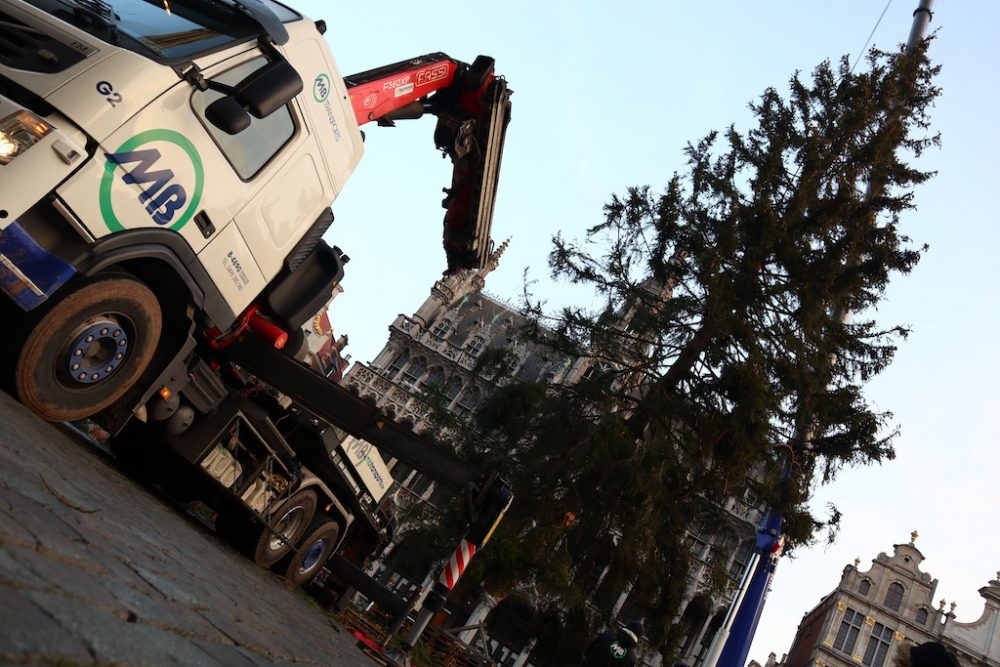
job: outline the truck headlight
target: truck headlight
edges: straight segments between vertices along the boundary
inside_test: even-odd
[[[0,164],[7,165],[18,155],[26,150],[36,143],[52,129],[50,125],[35,115],[27,111],[21,111],[0,120]]]

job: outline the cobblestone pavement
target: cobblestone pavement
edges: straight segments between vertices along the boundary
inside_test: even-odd
[[[0,391],[0,665],[189,665],[193,666],[316,665],[370,667],[375,664],[356,649],[351,637],[310,600],[269,572],[259,568],[186,517],[119,472],[96,447],[38,419]]]

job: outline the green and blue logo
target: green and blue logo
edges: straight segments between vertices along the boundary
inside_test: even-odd
[[[139,186],[138,202],[155,224],[179,231],[193,216],[198,208],[204,185],[204,168],[199,154],[191,141],[176,131],[164,129],[155,129],[142,132],[125,141],[115,152],[106,154],[105,170],[100,183],[99,196],[100,210],[105,223],[112,232],[122,231],[128,228],[115,211],[115,200],[112,196],[116,170],[120,166],[125,170],[120,179],[123,184]]]
[[[314,98],[317,102],[322,103],[326,100],[329,95],[331,87],[329,77],[326,73],[321,73],[314,79],[313,88],[313,92]]]

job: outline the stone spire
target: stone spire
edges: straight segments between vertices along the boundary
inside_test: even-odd
[[[490,254],[485,266],[479,270],[479,276],[483,278],[498,267],[500,259],[509,246],[511,238],[507,238],[503,243]]]
[[[997,571],[995,580],[989,581],[987,585],[979,590],[980,595],[986,599],[988,604],[991,604],[995,607],[1000,607],[1000,571]]]
[[[510,239],[507,239],[496,249],[490,254],[485,266],[478,270],[463,269],[439,279],[432,287],[430,295],[419,309],[414,313],[413,318],[419,323],[421,327],[425,326],[457,300],[470,293],[481,290],[485,287],[485,277],[498,267],[500,258],[509,246]]]

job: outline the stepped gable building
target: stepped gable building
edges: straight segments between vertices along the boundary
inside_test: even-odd
[[[523,315],[503,301],[485,294],[486,277],[498,266],[506,241],[491,256],[488,265],[479,271],[462,271],[437,281],[428,297],[412,316],[399,315],[389,328],[389,340],[371,364],[354,363],[341,383],[377,405],[394,420],[411,423],[417,432],[429,429],[430,409],[421,397],[423,387],[442,386],[452,412],[469,413],[497,386],[472,372],[478,358],[486,349],[509,346],[518,359],[510,378],[551,383],[571,383],[591,372],[592,359],[567,357],[517,339],[517,332],[524,322]],[[693,566],[685,598],[674,621],[684,628],[675,655],[690,667],[699,667],[724,617],[750,561],[762,510],[752,499],[729,498],[724,501],[731,520],[723,527],[691,526],[688,536]],[[452,626],[486,623],[492,655],[504,667],[530,667],[531,638],[518,631],[524,624],[511,609],[523,614],[524,601],[512,595],[500,603],[484,593],[469,609],[453,609]],[[639,616],[638,607],[629,599],[630,589],[607,591],[608,565],[575,574],[584,592],[610,601],[595,612],[624,623]],[[434,483],[394,458],[386,462],[398,486],[397,503],[404,518],[414,503],[437,505],[445,496]],[[382,583],[402,594],[414,593],[431,580],[425,564],[407,556],[405,547],[391,552],[379,563]],[[721,572],[730,585],[722,595],[709,592],[713,579],[716,586]],[[646,665],[660,665],[659,654],[650,653]],[[471,630],[459,636],[468,643],[474,639]],[[609,546],[618,543],[615,535],[609,536]]]
[[[963,667],[1000,667],[1000,575],[978,591],[986,603],[981,618],[971,623],[956,622],[954,602],[949,607],[944,599],[934,603],[938,581],[919,568],[924,557],[914,544],[918,535],[914,532],[909,543],[894,545],[893,554],[880,553],[865,572],[859,569],[860,559],[845,567],[839,585],[803,617],[788,655],[781,663],[782,667],[854,667],[896,667],[895,655],[901,644],[909,645],[932,641],[940,642],[954,652]]]

